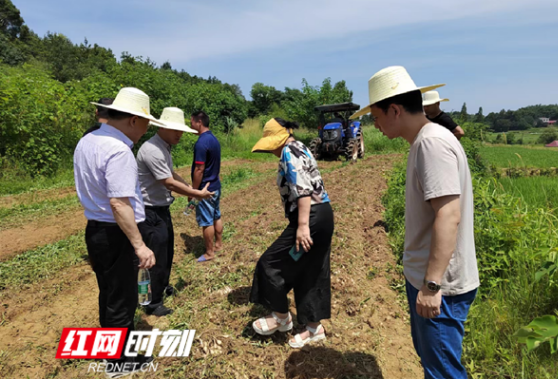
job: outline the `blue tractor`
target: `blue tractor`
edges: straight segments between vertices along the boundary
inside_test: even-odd
[[[347,160],[355,161],[359,158],[363,158],[365,151],[363,133],[360,121],[352,121],[348,119],[354,112],[360,109],[360,105],[349,102],[348,103],[332,104],[315,107],[315,110],[319,112],[319,137],[312,140],[309,145],[310,150],[316,159],[321,159],[325,158],[336,159],[340,155],[344,155]]]

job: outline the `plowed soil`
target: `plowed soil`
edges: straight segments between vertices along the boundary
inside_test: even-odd
[[[405,378],[420,378],[422,371],[412,346],[406,310],[401,296],[391,288],[400,278],[381,223],[383,209],[379,200],[386,186],[384,176],[397,156],[371,156],[355,164],[336,169],[323,175],[335,212],[335,231],[332,253],[332,318],[323,322],[328,334],[327,341],[297,350],[291,349],[286,342],[291,333],[265,338],[253,334],[250,324],[266,311],[247,302],[254,267],[258,258],[280,233],[286,222],[283,216],[273,174],[251,187],[229,194],[222,202],[222,211],[225,224],[225,242],[223,250],[215,261],[202,265],[195,262],[194,257],[202,253],[201,232],[192,217],[185,217],[179,212],[173,215],[175,222],[175,259],[172,281],[180,291],[176,296],[167,300],[167,305],[176,310],[173,315],[160,319],[140,313],[138,329],[196,329],[196,338],[189,358],[155,358],[159,365],[157,373],[135,374],[141,378]],[[87,371],[88,361],[58,360],[54,358],[63,327],[98,327],[97,285],[92,269],[86,263],[63,270],[56,279],[49,279],[21,289],[8,288],[0,293],[1,312],[0,325],[0,376],[7,378],[50,378],[105,377]],[[290,309],[295,319],[296,310],[293,299]],[[320,163],[320,167],[339,167],[328,163]]]
[[[27,222],[18,221],[24,225],[10,226],[0,230],[0,261],[4,261],[22,252],[63,239],[85,228],[86,220],[83,214],[83,209],[79,206],[74,207],[55,215],[37,218],[34,214]],[[0,198],[0,207],[12,207],[25,202],[38,202],[48,200],[54,200],[69,196],[76,196],[75,188],[62,188],[62,189],[39,191],[31,193]],[[269,162],[257,163],[246,160],[223,161],[222,168],[222,175],[226,175],[232,171],[241,167],[249,169],[256,173],[260,173],[275,167],[276,163]],[[190,169],[185,167],[176,171],[189,181]]]

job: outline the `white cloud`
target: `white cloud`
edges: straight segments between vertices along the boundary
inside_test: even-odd
[[[201,1],[171,0],[146,1],[132,0],[85,2],[72,0],[27,0],[22,4],[15,4],[22,8],[23,15],[33,29],[40,25],[37,31],[41,33],[51,30],[69,35],[75,42],[81,42],[86,35],[90,42],[110,47],[118,56],[121,51],[128,51],[134,55],[148,56],[160,63],[167,60],[178,62],[250,52],[266,48],[276,48],[303,42],[335,39],[334,49],[340,48],[341,38],[345,36],[347,45],[353,45],[369,35],[372,43],[376,36],[373,31],[407,25],[426,23],[438,24],[448,20],[487,17],[495,24],[526,22],[541,22],[555,16],[558,10],[558,3],[554,0],[454,0],[433,2],[424,0],[208,0]]]
[[[158,2],[159,8],[155,15],[158,21],[171,11],[170,22],[158,22],[158,30],[146,30],[143,36],[128,35],[112,40],[117,45],[137,45],[139,38],[148,49],[143,53],[150,56],[183,61],[246,52],[263,48],[277,47],[299,42],[337,38],[357,33],[404,25],[429,22],[438,23],[443,21],[490,14],[498,22],[507,22],[502,16],[519,10],[542,9],[556,9],[556,2],[547,0],[466,0],[439,2],[420,0],[380,0],[346,0],[342,1],[324,0],[290,0],[274,1],[252,0],[235,2],[231,5],[218,1],[206,1],[202,4],[167,0]],[[544,19],[546,12],[538,14]]]

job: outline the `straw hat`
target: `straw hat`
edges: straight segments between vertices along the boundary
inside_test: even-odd
[[[419,90],[423,93],[443,86],[446,84],[440,84],[423,87],[417,87],[405,68],[401,66],[390,66],[379,71],[369,79],[369,96],[370,104],[358,111],[349,118],[354,119],[370,112],[370,107],[380,101],[399,95],[417,90]]]
[[[181,109],[174,107],[168,107],[163,109],[161,116],[158,121],[162,123],[161,127],[163,128],[181,131],[191,133],[197,134],[197,131],[189,127],[185,124],[184,113]]]
[[[274,150],[284,145],[287,140],[292,133],[292,129],[288,129],[279,124],[275,119],[272,119],[266,123],[263,130],[263,136],[255,145],[252,150],[252,152],[269,152]]]
[[[161,123],[154,117],[150,114],[149,96],[142,91],[136,88],[130,87],[125,87],[120,90],[112,104],[109,105],[93,102],[91,104],[105,108],[127,113],[150,120],[154,125],[161,125]]]
[[[427,106],[435,104],[439,102],[446,102],[450,100],[446,98],[440,99],[439,93],[436,91],[429,91],[423,94],[423,106]]]

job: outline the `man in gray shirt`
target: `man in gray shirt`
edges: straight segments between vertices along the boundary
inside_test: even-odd
[[[403,261],[407,293],[411,316],[411,329],[414,346],[422,362],[425,378],[454,379],[467,379],[467,374],[461,360],[464,325],[471,305],[476,295],[479,281],[474,238],[474,208],[471,176],[466,155],[461,145],[451,132],[440,125],[430,122],[423,113],[421,93],[437,88],[442,85],[418,88],[403,67],[395,66],[381,70],[369,80],[370,105],[354,114],[351,119],[371,111],[375,126],[390,139],[402,137],[411,144],[407,165],[405,216],[405,243]]]
[[[152,287],[152,302],[145,308],[148,314],[159,316],[164,316],[173,312],[163,305],[163,294],[172,295],[174,291],[173,287],[169,285],[170,274],[174,255],[174,233],[170,210],[170,206],[174,200],[171,191],[187,196],[200,199],[211,197],[212,193],[207,190],[207,186],[201,190],[195,190],[182,179],[173,169],[171,146],[178,144],[183,132],[196,132],[185,125],[183,111],[177,108],[165,108],[159,120],[162,124],[157,133],[142,145],[137,154],[138,173],[141,192],[145,206],[146,220],[139,228],[146,245],[155,253],[156,265],[150,270]]]

